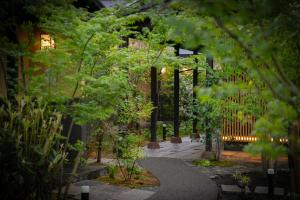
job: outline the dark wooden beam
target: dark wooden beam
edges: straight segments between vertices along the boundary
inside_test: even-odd
[[[179,70],[180,69],[176,68],[174,70],[174,137],[179,137]]]
[[[180,143],[182,142],[180,137],[179,136],[179,72],[179,66],[176,66],[174,70],[174,125],[174,137],[171,138],[171,142],[174,143]],[[179,45],[176,45],[175,48],[176,56],[179,56]]]
[[[195,60],[196,66],[193,70],[193,137],[196,138],[200,138],[200,136],[197,129],[197,122],[198,124],[197,116],[198,112],[197,114],[196,106],[197,102],[196,97],[196,92],[195,90],[198,84],[198,59],[196,58]],[[194,51],[193,54],[196,55],[198,54],[198,51]]]
[[[209,134],[206,130],[206,141],[205,150],[207,151],[211,151],[212,149],[212,138],[211,134]],[[207,69],[206,71],[206,87],[210,87],[211,85],[211,74]],[[207,56],[206,59],[206,61],[210,68],[213,69],[213,58],[211,56]],[[207,127],[208,124],[208,119],[206,117],[205,121]]]
[[[151,67],[151,101],[154,107],[151,114],[151,122],[150,129],[151,137],[149,145],[148,143],[148,148],[154,149],[156,148],[160,148],[159,145],[159,143],[157,141],[156,129],[157,121],[157,117],[158,113],[157,110],[158,102],[157,83],[157,68],[155,67]]]

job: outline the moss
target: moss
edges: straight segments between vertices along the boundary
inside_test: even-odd
[[[144,170],[142,170],[140,174],[137,174],[133,175],[132,179],[127,181],[124,181],[124,179],[120,171],[116,174],[115,178],[111,178],[107,175],[108,176],[102,176],[97,179],[97,180],[110,184],[127,187],[132,188],[152,187],[159,186],[160,184],[159,180],[148,171]]]
[[[219,161],[213,160],[202,159],[204,160],[197,160],[193,161],[193,165],[194,164],[198,166],[207,167],[212,167],[216,166],[223,167],[231,167],[235,165],[235,163],[231,161],[223,160]]]

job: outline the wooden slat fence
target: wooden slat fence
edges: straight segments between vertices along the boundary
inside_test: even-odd
[[[238,108],[236,109],[229,108],[230,101],[238,105],[245,105],[245,99],[249,93],[244,90],[239,90],[235,96],[228,97],[227,100],[228,104],[226,105],[225,112],[228,117],[224,117],[223,121],[223,125],[222,136],[223,141],[249,142],[253,142],[257,140],[257,138],[251,134],[253,130],[256,119],[256,117],[247,115],[242,117],[244,118],[243,122],[239,120],[238,115]],[[239,82],[247,83],[250,81],[245,74],[238,74],[236,73],[226,80],[225,81],[229,83],[236,84]],[[258,100],[253,103],[258,104],[264,111],[266,106],[262,100]]]

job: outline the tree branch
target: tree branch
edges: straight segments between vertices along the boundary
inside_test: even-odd
[[[84,47],[81,53],[81,55],[77,70],[77,74],[78,73],[81,71],[82,65],[84,58],[84,53],[86,49],[88,44],[93,37],[94,37],[95,33],[96,32],[92,33],[90,37],[89,37],[84,45]],[[77,80],[75,88],[72,95],[72,98],[74,98],[76,93],[78,89],[79,84],[79,80]]]
[[[291,92],[295,94],[297,96],[299,96],[300,93],[298,89],[288,78],[284,73],[281,65],[278,61],[273,52],[271,54],[271,58],[275,68],[278,73],[279,74],[275,74],[279,80],[283,82],[286,86],[290,88]],[[264,40],[267,42],[268,40],[267,36],[265,35],[265,31],[266,32],[264,27],[262,21],[259,21],[259,25],[261,30],[262,31]]]
[[[294,108],[298,108],[297,107],[294,102],[290,99],[282,95],[277,93],[269,82],[262,73],[258,66],[257,68],[254,59],[259,59],[263,60],[261,58],[253,53],[250,48],[245,45],[236,34],[235,34],[224,25],[222,21],[218,18],[214,17],[217,26],[227,33],[233,40],[237,42],[240,47],[245,51],[247,57],[252,63],[254,68],[258,73],[260,77],[270,90],[272,92],[273,96],[286,102],[293,106]],[[266,63],[263,64],[269,68],[271,67]],[[298,110],[299,109],[296,109],[297,113],[299,113]]]

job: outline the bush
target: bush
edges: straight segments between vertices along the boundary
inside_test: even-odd
[[[118,167],[116,165],[110,164],[106,166],[107,171],[109,178],[114,179],[115,179],[115,177],[118,171]]]
[[[233,177],[238,183],[239,184],[243,184],[245,186],[249,185],[250,181],[250,177],[246,175],[242,175],[240,172],[236,172],[232,175]]]
[[[56,186],[60,164],[65,157],[63,153],[62,145],[61,126],[61,114],[50,109],[48,105],[44,104],[40,99],[35,99],[25,96],[20,96],[16,98],[15,106],[10,102],[5,102],[0,109],[0,160],[0,183],[2,188],[0,193],[1,199],[50,199],[51,193]]]
[[[118,166],[121,172],[125,182],[131,180],[132,176],[136,170],[135,171],[136,165],[136,161],[141,158],[143,157],[143,149],[139,146],[141,146],[142,140],[141,136],[135,135],[133,134],[121,133],[117,139],[114,144],[114,151],[113,151],[116,157],[118,164]]]
[[[180,135],[185,136],[189,136],[193,133],[192,124],[192,120],[184,120],[186,121],[182,121],[180,124]]]

